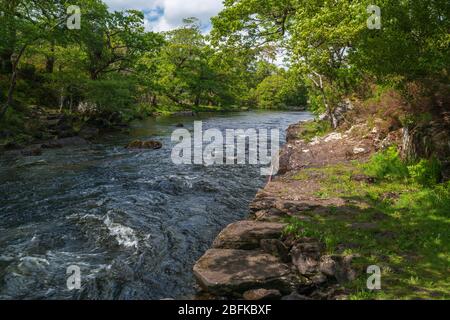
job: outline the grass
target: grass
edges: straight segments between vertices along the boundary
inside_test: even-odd
[[[302,123],[301,130],[300,130],[298,138],[304,140],[309,143],[310,142],[316,137],[320,137],[324,136],[332,131],[332,129],[331,125],[329,121],[313,120],[315,121],[310,121]]]
[[[450,299],[450,183],[430,183],[430,179],[425,179],[426,183],[422,183],[424,178],[408,174],[408,166],[397,162],[396,156],[390,155],[377,155],[365,164],[338,165],[304,170],[297,175],[295,179],[307,179],[311,176],[320,174],[320,188],[315,195],[321,198],[339,197],[347,200],[347,206],[338,208],[334,207],[328,208],[329,214],[325,215],[311,212],[307,215],[312,219],[305,221],[291,218],[286,231],[299,237],[313,237],[323,240],[329,253],[343,252],[342,245],[347,246],[344,253],[358,253],[363,257],[361,263],[365,266],[374,264],[380,266],[382,271],[382,290],[371,292],[366,287],[366,281],[369,275],[363,273],[359,279],[347,286],[353,293],[350,299]],[[377,178],[374,182],[358,181],[352,178],[355,174],[369,174],[374,174]],[[383,157],[393,160],[392,164],[381,168],[384,174],[379,174],[377,166],[383,163]],[[430,170],[424,169],[415,172],[424,172],[425,177],[430,177]],[[375,227],[352,227],[356,224]]]

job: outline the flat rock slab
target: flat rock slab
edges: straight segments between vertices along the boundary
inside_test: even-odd
[[[264,239],[276,239],[280,238],[284,229],[287,224],[280,223],[249,221],[239,221],[228,226],[218,235],[213,244],[213,248],[219,249],[239,249],[250,250],[258,248],[260,245],[260,241]]]
[[[223,295],[228,296],[237,296],[248,290],[263,288],[266,289],[276,289],[282,292],[289,292],[293,283],[292,279],[291,270],[287,265],[282,263],[275,257],[271,255],[257,251],[224,249],[210,249],[205,254],[194,266],[194,274],[198,282],[203,289],[208,292],[219,296]]]

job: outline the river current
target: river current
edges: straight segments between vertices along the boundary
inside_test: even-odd
[[[112,134],[101,138],[93,144],[46,151],[39,157],[0,157],[0,299],[137,299],[188,298],[195,294],[195,282],[192,271],[195,261],[208,249],[218,232],[229,223],[245,218],[248,213],[248,206],[259,188],[263,187],[267,178],[260,175],[259,167],[252,165],[229,165],[213,166],[173,164],[171,158],[172,147],[171,134],[178,123],[183,123],[186,129],[193,130],[195,120],[203,120],[203,129],[216,128],[222,131],[226,129],[280,129],[280,139],[283,144],[287,126],[312,117],[307,112],[240,112],[223,114],[202,115],[194,117],[168,117],[139,121],[132,124],[130,134]],[[123,147],[133,139],[154,139],[164,143],[161,150],[128,150]],[[67,283],[69,266],[79,266],[81,274],[81,290],[68,290]]]

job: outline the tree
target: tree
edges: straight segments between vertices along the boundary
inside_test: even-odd
[[[86,54],[86,59],[85,66],[92,80],[96,80],[105,74],[113,72],[129,72],[136,62],[138,58],[146,52],[153,50],[159,46],[161,41],[161,37],[151,32],[145,32],[144,27],[144,16],[142,12],[132,10],[116,12],[109,12],[106,6],[101,2],[91,2],[89,7],[82,7],[84,19],[82,21],[81,31],[78,34],[79,39]]]
[[[21,60],[27,48],[34,43],[44,38],[50,32],[59,26],[65,19],[55,21],[54,16],[58,9],[58,2],[47,0],[40,1],[22,0],[1,0],[0,5],[0,34],[2,38],[6,39],[0,46],[2,68],[2,72],[8,74],[10,78],[6,101],[0,109],[0,120],[4,115],[9,107],[13,104],[15,90],[17,81],[18,67]]]
[[[217,17],[212,18],[213,26],[212,34],[213,38],[216,42],[224,42],[229,45],[248,46],[262,46],[268,43],[282,43],[287,35],[292,23],[292,19],[300,5],[300,0],[224,0],[225,9],[219,13]]]
[[[256,87],[255,94],[258,107],[263,108],[274,108],[297,107],[306,106],[306,95],[305,88],[301,82],[297,82],[294,78],[285,71],[281,69],[276,72],[265,77]]]
[[[382,29],[378,32],[366,29],[362,30],[356,44],[358,49],[352,58],[352,62],[359,68],[378,77],[379,80],[395,77],[400,77],[406,82],[429,77],[441,78],[449,74],[450,64],[450,2],[445,0],[423,1],[406,0],[404,1],[384,0],[379,2],[382,15]]]
[[[160,56],[157,59],[157,73],[159,77],[159,87],[162,91],[163,95],[179,106],[192,106],[197,107],[204,103],[212,102],[212,98],[216,94],[218,81],[220,80],[213,65],[209,61],[214,55],[214,51],[206,42],[205,37],[201,34],[198,20],[194,18],[190,18],[184,20],[184,26],[178,29],[165,33],[166,39],[166,44],[162,49]]]

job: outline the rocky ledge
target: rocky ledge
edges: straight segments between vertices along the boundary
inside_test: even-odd
[[[348,228],[377,228],[376,220],[384,217],[375,217],[373,222],[369,224],[358,223],[358,207],[364,208],[364,203],[338,197],[325,197],[318,192],[327,179],[319,171],[309,170],[307,179],[299,179],[295,176],[309,168],[322,168],[333,164],[350,165],[353,160],[365,161],[384,141],[380,140],[375,129],[361,134],[363,126],[355,126],[345,132],[333,132],[325,136],[308,142],[300,139],[302,124],[291,126],[288,130],[288,140],[281,152],[281,174],[271,181],[264,189],[259,191],[251,205],[249,219],[231,224],[218,235],[213,244],[213,248],[207,251],[194,266],[194,274],[202,290],[215,298],[234,298],[250,300],[266,300],[273,299],[296,300],[323,299],[345,299],[348,294],[342,285],[357,278],[362,271],[357,255],[345,254],[347,248],[351,248],[351,244],[342,244],[340,253],[327,254],[324,242],[312,237],[294,237],[285,232],[288,220],[291,216],[307,222],[314,215],[330,221],[337,219],[348,222]],[[354,180],[370,182],[371,177],[355,176]]]

